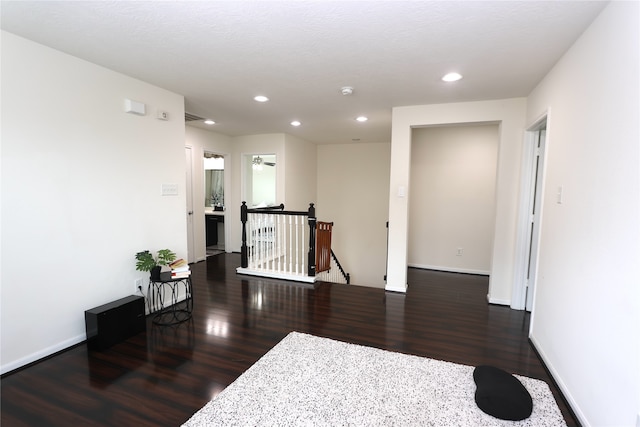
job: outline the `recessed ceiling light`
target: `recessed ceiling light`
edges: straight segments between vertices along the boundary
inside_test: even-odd
[[[215,124],[215,121],[208,119],[203,122],[208,125],[212,125]]]
[[[259,95],[254,97],[254,100],[258,102],[266,102],[270,99],[265,96],[261,95]]]
[[[453,72],[447,74],[442,77],[442,80],[446,82],[454,82],[459,80],[463,77],[459,73]]]
[[[292,126],[297,127],[301,125],[301,122],[296,120],[295,120],[290,123],[291,125]]]
[[[359,122],[365,122],[369,119],[365,116],[360,116],[355,119]]]

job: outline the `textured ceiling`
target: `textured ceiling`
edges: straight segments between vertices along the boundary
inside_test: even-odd
[[[317,143],[370,142],[390,142],[392,107],[398,106],[483,100],[526,96],[604,7],[604,2],[534,1],[283,1],[205,1],[199,2],[129,1],[1,1],[0,8],[2,29],[185,96],[186,111],[218,122],[215,126],[195,125],[229,135],[286,132]],[[441,75],[456,70],[465,76],[459,83],[442,83]],[[267,95],[272,101],[261,105],[251,99],[258,94]],[[353,86],[355,94],[345,97],[339,92],[342,86]],[[358,123],[353,118],[362,114],[370,117],[367,123]],[[296,129],[288,124],[294,118],[304,123]]]

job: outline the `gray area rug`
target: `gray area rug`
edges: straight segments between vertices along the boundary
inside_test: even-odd
[[[517,376],[531,394],[533,401],[533,413],[528,419],[516,422],[500,420],[484,413],[476,405],[474,400],[475,386],[472,375],[474,367],[398,353],[292,332],[183,425],[188,427],[205,426],[534,426],[567,426],[547,384],[540,380]]]

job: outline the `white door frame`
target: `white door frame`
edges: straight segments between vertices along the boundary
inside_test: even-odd
[[[522,174],[520,195],[514,276],[512,291],[511,308],[518,310],[526,310],[531,311],[535,297],[538,249],[540,236],[539,232],[542,218],[543,198],[539,197],[535,221],[537,221],[537,233],[532,234],[532,219],[531,215],[536,189],[535,168],[536,158],[540,153],[538,167],[540,172],[537,184],[537,192],[540,197],[544,192],[544,184],[546,156],[547,150],[537,153],[538,138],[541,130],[548,128],[548,111],[527,129],[524,142],[522,162]],[[533,271],[531,284],[528,283],[530,256],[534,258],[531,262]],[[530,285],[532,290],[527,302],[527,289]],[[548,139],[548,130],[545,134]]]
[[[185,146],[186,177],[186,204],[187,226],[187,262],[192,264],[195,260],[194,224],[193,191],[193,151],[191,146]]]

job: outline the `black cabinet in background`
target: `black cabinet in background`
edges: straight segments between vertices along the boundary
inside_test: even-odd
[[[218,221],[219,217],[216,215],[205,215],[206,219],[206,246],[210,246],[217,245],[218,241]]]

